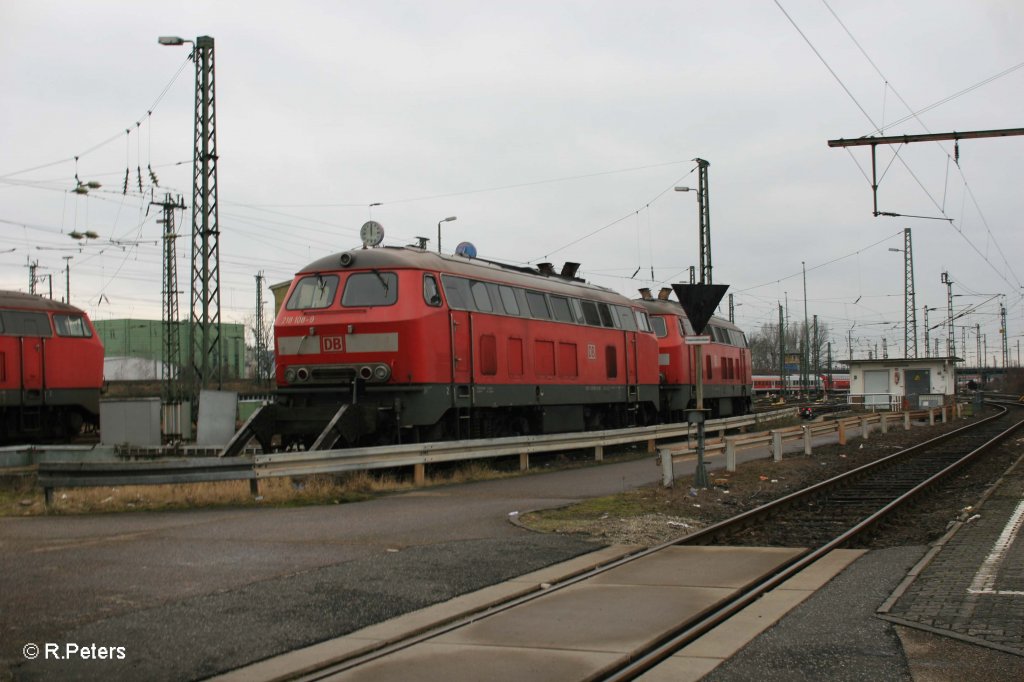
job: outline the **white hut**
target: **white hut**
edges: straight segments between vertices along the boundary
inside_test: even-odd
[[[850,392],[848,400],[851,405],[860,406],[867,410],[898,410],[937,407],[953,403],[956,390],[956,373],[955,364],[961,358],[952,357],[870,359],[850,360]]]

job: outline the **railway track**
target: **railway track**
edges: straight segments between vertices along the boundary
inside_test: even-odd
[[[614,665],[590,672],[581,679],[632,680],[692,642],[838,547],[847,546],[884,518],[1006,438],[1023,424],[1021,411],[1003,407],[998,414],[795,493],[685,537],[633,555],[523,596],[406,638],[391,641],[377,649],[320,668],[295,678],[305,680],[344,679],[349,671],[358,674],[359,667],[382,659],[482,622],[494,616],[532,605],[561,591],[600,582],[617,569],[629,570],[647,559],[659,560],[659,552],[667,555],[687,547],[717,545],[789,548],[789,554],[730,594],[716,601],[712,607],[698,610],[694,616],[653,633]],[[548,646],[558,650],[557,642]]]

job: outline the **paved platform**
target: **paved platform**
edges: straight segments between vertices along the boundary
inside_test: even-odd
[[[976,507],[965,511],[946,535],[933,546],[879,610],[881,616],[893,622],[995,649],[1024,656],[1024,457],[1001,478]]]
[[[410,647],[395,654],[331,677],[340,680],[445,680],[478,678],[482,669],[489,680],[558,680],[587,679],[624,660],[635,647],[656,640],[686,619],[714,606],[768,571],[800,553],[800,549],[732,547],[675,547],[628,563],[589,579]],[[607,549],[464,597],[311,647],[240,669],[218,680],[271,680],[364,651],[505,598],[537,589],[539,585],[603,562],[634,549],[621,547]],[[650,679],[696,679],[762,632],[862,554],[856,551],[838,551],[816,563],[683,652],[663,667],[650,673]]]

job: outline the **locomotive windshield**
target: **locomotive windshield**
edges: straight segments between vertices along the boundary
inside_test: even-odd
[[[86,324],[83,316],[79,315],[54,315],[54,322],[58,336],[67,337],[78,337],[87,338],[92,336],[91,332],[89,328]]]
[[[398,294],[397,275],[392,272],[385,272],[373,271],[368,273],[357,273],[350,275],[346,281],[341,302],[343,307],[360,307],[387,306],[396,303]]]
[[[296,285],[285,307],[290,310],[301,310],[326,308],[334,302],[339,280],[338,275],[313,275],[302,278]]]

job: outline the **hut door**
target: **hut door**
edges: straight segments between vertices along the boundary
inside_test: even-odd
[[[906,383],[905,389],[908,406],[912,409],[920,408],[920,396],[932,393],[931,392],[930,369],[907,369],[904,373]]]

